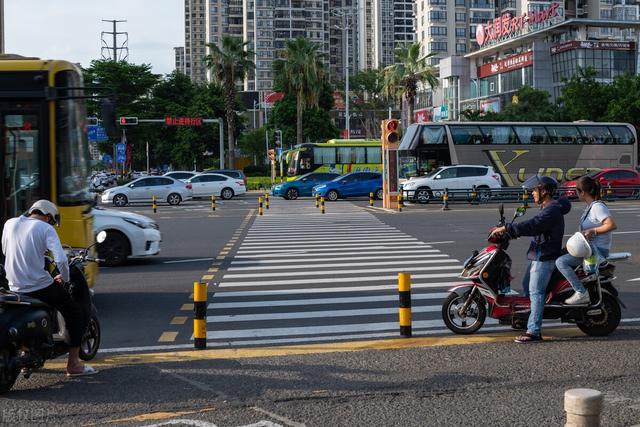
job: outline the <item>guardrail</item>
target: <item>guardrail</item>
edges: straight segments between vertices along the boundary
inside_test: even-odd
[[[459,203],[479,204],[493,202],[516,203],[525,203],[533,202],[533,197],[530,192],[526,191],[520,187],[506,187],[490,189],[485,187],[479,188],[474,187],[470,189],[430,189],[402,190],[402,194],[405,201],[415,203],[442,203],[446,198],[448,204]],[[640,187],[626,187],[604,187],[601,191],[601,199],[605,201],[626,200],[640,200]],[[560,188],[557,192],[557,196],[564,196],[570,199],[577,199],[577,194],[575,188]]]

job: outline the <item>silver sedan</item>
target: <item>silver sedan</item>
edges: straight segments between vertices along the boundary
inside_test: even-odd
[[[165,201],[171,205],[179,205],[182,201],[192,199],[192,190],[191,185],[169,177],[141,177],[125,185],[111,188],[104,192],[101,199],[102,203],[113,203],[116,207],[121,207],[133,202],[151,202],[154,196],[160,201]]]

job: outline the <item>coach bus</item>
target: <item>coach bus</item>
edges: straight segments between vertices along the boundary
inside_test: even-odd
[[[403,136],[399,148],[399,160],[402,179],[428,172],[438,166],[456,164],[476,164],[491,165],[501,176],[504,186],[517,186],[528,177],[535,174],[551,175],[560,181],[571,180],[594,170],[617,167],[624,168],[636,168],[638,159],[637,137],[635,128],[631,124],[619,123],[575,122],[565,123],[502,122],[458,122],[454,123],[431,123],[410,125]]]
[[[287,179],[292,180],[303,174],[311,172],[335,172],[341,174],[358,171],[382,171],[382,165],[381,140],[332,139],[324,143],[307,143],[298,145],[288,152],[284,158],[287,160]]]
[[[90,198],[87,185],[90,158],[86,130],[86,113],[81,72],[77,66],[69,62],[58,60],[44,60],[13,55],[0,55],[0,129],[2,133],[2,177],[0,215],[3,226],[6,219],[24,214],[32,203],[39,199],[49,199],[59,206],[61,222],[58,230],[62,243],[74,247],[88,247],[94,240]],[[94,262],[87,266],[88,278],[92,284],[97,270]]]

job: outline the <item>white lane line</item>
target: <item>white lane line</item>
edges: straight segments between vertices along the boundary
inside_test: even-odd
[[[628,280],[629,281],[640,281],[640,277],[636,278]]]
[[[344,297],[322,298],[296,299],[277,300],[255,301],[221,302],[216,302],[216,298],[208,305],[208,309],[216,310],[242,308],[241,309],[251,308],[297,306],[311,305],[344,304],[379,302],[398,301],[398,295],[382,295],[380,296]],[[411,294],[412,301],[436,299],[445,299],[449,294],[445,292],[428,293]],[[297,292],[290,292],[293,296]]]
[[[309,245],[296,245],[287,249],[291,250],[297,248],[311,252],[326,251],[330,251],[335,252],[335,248],[346,249],[358,249],[375,248],[386,249],[403,248],[408,246],[415,247],[431,247],[428,245],[418,241],[407,242],[403,241],[396,242],[390,241],[382,241],[376,244],[378,242],[349,243],[324,245],[324,247],[312,248],[308,248]],[[273,252],[273,251],[282,252],[281,245],[265,245],[267,246],[252,247],[246,250],[241,248],[238,252],[238,254]]]
[[[275,266],[260,266],[238,267],[231,267],[226,270],[229,271],[245,271],[258,270],[262,271],[273,270],[292,270],[308,268],[320,268],[331,269],[339,267],[354,267],[371,266],[394,265],[399,265],[398,261],[393,261],[383,262],[379,261],[375,262],[348,262],[340,263],[336,262],[332,263],[328,263],[319,261],[321,263],[305,264],[291,263],[287,265]],[[452,262],[460,262],[452,259],[430,259],[428,260],[412,260],[401,264],[402,268],[411,270],[413,265],[424,264],[430,264]],[[447,257],[443,253],[442,257]],[[317,259],[312,261],[318,261]]]
[[[361,230],[346,229],[338,231],[334,230],[330,230],[330,236],[344,237],[353,236],[355,237],[372,235],[375,231],[385,235],[407,235],[407,234],[395,229],[377,228]],[[270,237],[274,237],[281,240],[301,237],[301,231],[295,231],[297,232],[285,234],[281,232],[274,233],[272,232],[259,235],[249,235],[243,240],[248,241],[258,241]],[[329,232],[315,232],[315,230],[304,231],[304,237],[315,238],[326,238]]]
[[[328,243],[332,244],[341,243],[347,243],[351,242],[355,243],[384,242],[382,243],[392,242],[415,241],[419,240],[410,236],[398,236],[372,235],[374,236],[356,237],[345,239],[333,239],[329,237],[321,238],[320,239],[288,240],[264,239],[257,242],[251,242],[247,243],[243,241],[241,247],[249,249],[260,247],[278,246],[279,247],[286,243],[287,247],[295,247],[315,245]]]
[[[293,319],[316,319],[320,318],[325,319],[336,319],[346,317],[362,316],[385,315],[397,315],[398,311],[398,307],[389,307],[385,308],[361,309],[311,311],[298,312],[268,313],[240,315],[229,315],[207,316],[207,323],[221,323],[251,321],[292,320]],[[430,305],[426,306],[412,307],[412,313],[426,313],[439,312],[443,309],[441,305]]]
[[[359,240],[366,239],[371,240],[377,237],[396,238],[403,238],[412,237],[414,236],[399,232],[385,232],[377,234],[370,232],[356,234],[351,232],[340,234],[331,233],[330,235],[324,234],[316,236],[306,235],[299,235],[288,237],[283,237],[278,234],[258,238],[244,239],[242,243],[249,244],[260,243],[265,241],[272,242],[291,242],[324,240],[349,239],[355,239]]]
[[[437,244],[446,244],[455,243],[455,241],[440,241],[438,242],[425,242],[425,244],[432,244],[430,245]]]
[[[214,299],[245,297],[256,296],[294,295],[305,294],[339,293],[354,292],[364,292],[397,291],[398,287],[396,283],[392,285],[378,285],[366,286],[336,287],[314,288],[290,289],[278,289],[255,291],[230,291],[220,290],[215,293]],[[413,283],[411,285],[412,290],[420,289],[447,288],[459,285],[465,284],[465,282],[455,282],[447,281],[447,282]]]
[[[334,251],[330,250],[329,253],[324,254],[316,253],[309,253],[308,250],[267,252],[260,254],[244,254],[233,259],[249,259],[262,260],[268,258],[311,257],[316,257],[326,255],[340,255],[340,259],[344,259],[344,256],[374,254],[415,254],[439,252],[439,250],[431,249],[424,249],[404,250],[389,250],[389,249],[381,251],[375,249],[381,249],[384,247],[376,246],[375,247],[365,248],[359,248],[363,251]],[[250,263],[256,261],[233,261],[240,263]],[[276,260],[272,262],[284,262],[281,260]],[[431,246],[424,246],[425,248],[429,248]],[[362,259],[370,259],[366,257]]]
[[[393,275],[381,276],[332,277],[313,279],[300,278],[294,279],[280,280],[225,282],[220,283],[219,287],[256,287],[286,285],[298,285],[321,284],[338,283],[345,284],[352,283],[373,282],[388,281],[397,283],[397,274]],[[446,278],[458,277],[459,272],[453,273],[419,274],[412,275],[412,279],[423,279]]]
[[[334,275],[361,274],[398,272],[398,267],[392,268],[362,269],[339,270],[335,271],[328,268],[322,270],[300,271],[292,271],[269,273],[224,274],[223,282],[231,279],[243,279],[275,277],[301,277]],[[454,262],[454,265],[446,265],[419,267],[411,267],[411,272],[420,271],[432,271],[455,270],[460,270],[463,266],[459,262],[461,261],[454,259],[443,259],[441,263],[450,262]]]
[[[197,259],[189,259],[181,260],[165,261],[162,263],[166,264],[185,263],[191,262],[210,261],[214,259],[215,258],[199,258]]]
[[[347,258],[352,261],[365,260],[405,260],[413,262],[414,259],[448,257],[448,255],[443,253],[432,253],[435,252],[440,252],[437,250],[427,250],[421,252],[432,252],[430,253],[416,255],[415,252],[411,252],[412,255],[384,256],[351,257]],[[248,265],[258,267],[267,264],[278,264],[285,263],[289,265],[295,266],[297,262],[306,261],[304,260],[298,260],[293,262],[289,259],[274,259],[268,260],[257,258],[259,259],[253,260],[232,261],[230,265]],[[338,262],[344,260],[345,256],[339,256],[320,258],[314,258],[307,261],[322,262],[330,262],[334,261]]]
[[[284,226],[267,230],[259,230],[252,227],[247,234],[247,237],[254,237],[266,235],[271,235],[275,233],[285,236],[295,235],[299,235],[300,233],[299,229],[304,228],[305,230],[305,234],[315,234],[331,232],[355,232],[378,231],[397,231],[394,227],[374,226],[361,227],[355,226],[333,226],[329,225],[325,226],[311,226],[307,225]]]

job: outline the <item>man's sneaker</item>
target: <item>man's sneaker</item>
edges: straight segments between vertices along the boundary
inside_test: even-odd
[[[580,292],[576,292],[570,297],[564,301],[565,304],[570,305],[577,305],[590,304],[590,297],[588,291],[586,291],[582,293]]]
[[[543,341],[543,339],[541,335],[531,334],[527,332],[527,333],[524,334],[520,336],[516,337],[514,341],[517,343],[526,343],[539,342]]]

